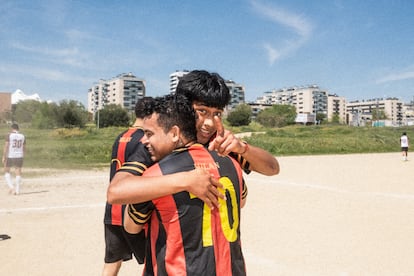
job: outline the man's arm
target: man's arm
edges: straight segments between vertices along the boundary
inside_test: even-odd
[[[26,137],[24,137],[23,150],[23,154],[25,157],[26,151]]]
[[[107,192],[107,201],[111,204],[129,204],[145,202],[156,198],[184,191],[188,191],[202,200],[211,208],[218,207],[218,198],[225,198],[225,196],[218,191],[217,187],[222,188],[222,186],[207,170],[199,169],[195,169],[187,172],[181,172],[173,174],[160,176],[136,176],[129,173],[120,171],[116,173],[109,186]]]
[[[129,207],[128,205],[125,209],[124,218],[123,224],[125,231],[131,234],[137,234],[143,230],[144,226],[143,224],[136,224],[129,215],[128,211]]]
[[[250,165],[250,170],[269,176],[278,174],[280,170],[279,164],[276,158],[268,152],[258,147],[253,146],[249,145],[238,138],[231,132],[229,130],[225,130],[220,117],[215,116],[214,119],[217,131],[217,135],[214,140],[210,142],[209,146],[209,150],[214,150],[218,151],[221,155],[227,155],[231,152],[242,155],[242,157],[248,161]]]
[[[9,146],[9,142],[7,139],[6,142],[5,142],[3,150],[2,163],[5,163],[6,159],[7,159]]]
[[[244,158],[249,162],[250,166],[250,170],[269,176],[276,175],[279,173],[280,169],[279,164],[276,158],[268,152],[258,147],[250,145],[246,145],[245,151],[240,155]]]

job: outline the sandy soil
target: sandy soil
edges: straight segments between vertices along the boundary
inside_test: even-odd
[[[249,275],[336,275],[340,276],[357,275],[414,275],[414,161],[402,162],[399,153],[371,154],[283,157],[279,158],[281,172],[278,176],[268,177],[253,173],[246,177],[249,188],[248,202],[242,213],[242,235],[243,247]],[[22,193],[18,196],[8,195],[4,179],[0,179],[0,234],[8,234],[11,238],[0,242],[0,275],[100,275],[104,257],[103,226],[102,222],[108,175],[108,170],[92,171],[51,171],[48,176],[26,177],[22,186]],[[122,266],[120,275],[139,275],[142,268],[132,260]]]

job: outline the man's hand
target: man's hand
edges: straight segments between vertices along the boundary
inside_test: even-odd
[[[247,146],[231,132],[227,130],[225,130],[221,120],[218,116],[214,116],[214,122],[216,127],[217,133],[216,137],[209,144],[208,150],[216,150],[219,154],[224,156],[229,154],[230,152],[239,153],[241,154],[245,152]]]
[[[218,188],[223,188],[222,184],[213,176],[212,176],[208,170],[204,169],[197,168],[191,171],[186,172],[186,177],[185,182],[187,185],[187,191],[194,195],[203,201],[212,209],[219,206],[218,198],[226,199],[224,195],[218,191]]]

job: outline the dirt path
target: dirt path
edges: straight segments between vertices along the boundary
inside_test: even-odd
[[[398,153],[384,154],[280,157],[281,175],[272,177],[266,177],[254,173],[246,177],[249,189],[247,206],[242,211],[242,234],[243,248],[249,275],[339,275],[414,275],[414,161],[402,162]],[[104,250],[102,222],[108,175],[108,170],[89,171],[55,171],[46,173],[36,171],[37,177],[25,177],[20,196],[8,195],[4,178],[0,179],[0,235],[10,235],[10,239],[0,241],[0,275],[101,275]],[[120,275],[139,275],[142,268],[131,261],[123,264]]]

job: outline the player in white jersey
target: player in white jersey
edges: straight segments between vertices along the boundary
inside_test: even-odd
[[[403,159],[405,161],[407,161],[408,154],[409,140],[407,135],[405,131],[400,138],[401,147]]]
[[[4,165],[5,171],[5,179],[7,184],[9,188],[9,192],[16,195],[20,193],[21,174],[21,170],[23,165],[23,161],[25,149],[25,136],[19,132],[19,128],[17,124],[12,124],[10,133],[6,137],[3,153],[2,161]],[[14,186],[13,183],[10,171],[12,166],[15,168],[15,173],[16,177]]]

